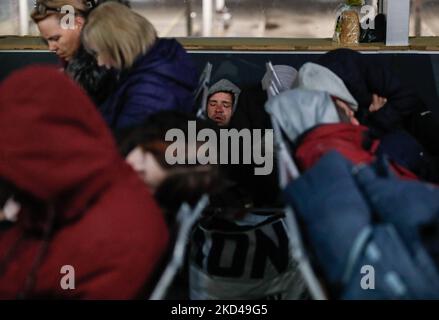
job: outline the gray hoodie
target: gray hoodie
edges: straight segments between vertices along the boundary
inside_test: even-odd
[[[311,90],[324,91],[328,93],[332,96],[336,97],[346,102],[354,112],[358,110],[358,103],[349,91],[341,78],[339,78],[336,74],[326,67],[313,63],[306,63],[300,68],[293,87],[298,88]]]
[[[241,90],[235,84],[230,81],[226,79],[221,79],[210,87],[208,91],[208,95],[207,96],[208,98],[214,94],[220,92],[229,92],[233,94],[233,101],[234,101],[232,109],[232,114],[236,111],[238,100]],[[204,104],[203,108],[203,112],[206,117],[207,113],[207,100]]]
[[[327,92],[302,89],[296,89],[285,91],[269,100],[265,106],[266,111],[276,120],[291,142],[295,142],[298,137],[306,131],[319,124],[338,123],[341,121],[336,108],[330,96]]]

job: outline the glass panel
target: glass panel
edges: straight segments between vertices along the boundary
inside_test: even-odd
[[[0,34],[5,35],[14,35],[19,33],[18,8],[18,1],[1,1],[0,6]]]
[[[411,14],[410,29],[410,36],[439,36],[439,21],[437,18],[439,14],[439,0],[411,0],[412,4]]]
[[[134,0],[131,6],[138,12],[149,19],[156,27],[161,36],[190,36],[246,37],[296,37],[311,38],[332,37],[335,17],[335,10],[341,0],[203,0],[152,0],[148,1]],[[209,3],[212,7],[212,13],[211,28],[205,29],[205,25],[210,22],[203,21],[203,5],[208,7]]]
[[[149,19],[156,27],[161,36],[172,37],[179,37],[190,36],[201,37],[207,35],[225,37],[280,37],[303,38],[325,38],[332,37],[335,17],[335,10],[342,0],[131,0],[132,8]],[[439,0],[412,0],[410,35],[431,36],[439,36]],[[19,0],[0,0],[0,35],[20,35]],[[212,6],[212,13],[210,22],[203,21],[203,9],[209,2]],[[37,27],[29,20],[28,34],[35,35],[39,34]],[[34,0],[27,0],[29,11],[33,8]],[[366,2],[375,4],[377,0],[367,0]]]
[[[304,37],[315,38],[332,36],[335,16],[335,10],[341,0],[131,0],[132,8],[149,19],[156,27],[160,35],[168,37],[195,36],[248,37]],[[0,35],[13,34],[20,34],[19,7],[19,0],[0,0]],[[205,10],[210,5],[212,6],[211,19],[203,19],[203,6]],[[38,35],[38,31],[34,24],[29,21],[29,34]],[[33,0],[28,0],[29,12],[33,7]],[[210,16],[205,13],[206,18]]]
[[[20,35],[20,0],[0,0],[0,35]],[[31,21],[29,16],[32,9],[34,5],[34,0],[26,0],[28,12],[26,15],[27,17],[27,23],[24,27],[28,30],[25,34],[40,35],[35,25]]]

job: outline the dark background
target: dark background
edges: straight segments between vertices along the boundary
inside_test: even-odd
[[[265,71],[265,63],[270,61],[274,64],[283,64],[290,65],[298,69],[306,62],[314,62],[322,53],[299,53],[295,52],[269,53],[263,53],[251,52],[247,53],[219,52],[206,53],[190,52],[200,72],[204,69],[205,64],[209,62],[213,64],[212,81],[226,76],[240,86],[252,85],[260,81]],[[438,97],[439,85],[439,54],[393,53],[380,53],[378,54],[369,54],[370,58],[383,61],[399,75],[402,81],[416,90],[423,99],[431,108],[439,110],[439,101]],[[31,64],[58,64],[58,59],[54,54],[44,51],[0,51],[0,82],[15,70]]]

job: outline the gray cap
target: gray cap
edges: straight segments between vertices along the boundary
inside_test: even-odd
[[[273,65],[273,68],[280,82],[281,88],[278,88],[281,92],[287,90],[292,89],[293,85],[298,73],[296,69],[290,66],[286,65]],[[264,75],[262,79],[262,84],[263,90],[267,91],[267,94],[269,98],[273,97],[273,93],[269,89],[272,79],[271,80],[272,75],[270,71],[267,71]]]

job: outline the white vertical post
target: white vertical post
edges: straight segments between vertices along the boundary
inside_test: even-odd
[[[387,25],[386,46],[407,46],[409,43],[409,33],[410,11],[410,0],[387,0],[385,3],[385,10],[387,18]]]
[[[215,0],[216,2],[216,10],[217,12],[223,10],[225,6],[225,0]]]
[[[26,35],[29,33],[29,14],[28,1],[26,0],[19,0],[19,16],[20,30],[20,34],[21,36]]]
[[[203,15],[203,28],[202,33],[204,37],[208,37],[212,35],[213,17],[213,0],[203,0],[202,3],[203,9],[202,7]]]
[[[421,15],[422,5],[423,4],[421,0],[414,0],[413,3],[412,10],[413,10],[415,26],[415,36],[417,37],[421,36],[422,30],[422,19]]]
[[[378,4],[378,13],[382,14],[383,13],[385,12],[384,7],[384,0],[377,0]]]
[[[364,2],[365,5],[369,5],[377,7],[377,4],[378,0],[365,0],[365,4]]]

